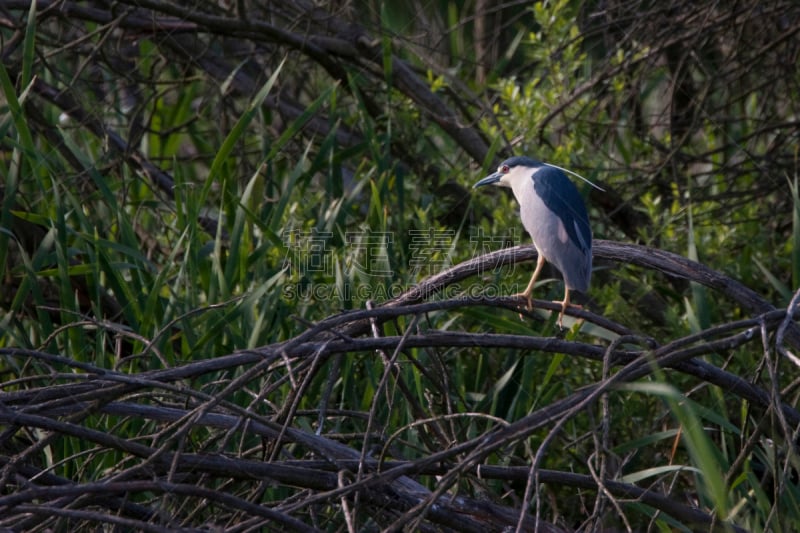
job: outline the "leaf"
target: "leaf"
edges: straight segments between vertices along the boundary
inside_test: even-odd
[[[645,469],[622,476],[620,481],[627,483],[636,483],[645,479],[675,472],[689,471],[693,472],[702,473],[699,469],[695,467],[683,465],[664,465]]]
[[[212,185],[216,180],[222,167],[227,161],[235,145],[243,135],[247,127],[255,116],[259,108],[271,90],[282,68],[286,61],[285,57],[264,85],[250,103],[245,113],[241,116],[227,136],[217,152],[210,169],[209,174],[204,185],[200,198],[200,202],[204,204]]]

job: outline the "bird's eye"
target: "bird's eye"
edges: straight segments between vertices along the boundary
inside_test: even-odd
[[[507,165],[501,165],[500,169],[500,172],[504,174],[509,172],[509,166]]]

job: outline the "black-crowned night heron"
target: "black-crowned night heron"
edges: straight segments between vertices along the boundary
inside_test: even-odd
[[[520,206],[520,214],[523,226],[531,236],[538,253],[537,264],[527,288],[521,295],[528,300],[528,308],[532,307],[531,293],[545,261],[554,264],[563,275],[565,287],[558,323],[560,328],[564,313],[569,304],[569,291],[573,289],[584,292],[589,288],[592,266],[592,235],[586,209],[581,196],[576,187],[560,168],[523,156],[508,158],[498,168],[496,172],[478,181],[473,187],[478,187],[490,184],[511,188]]]

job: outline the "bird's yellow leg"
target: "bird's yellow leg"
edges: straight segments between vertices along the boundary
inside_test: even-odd
[[[566,308],[570,305],[569,298],[569,289],[565,287],[565,292],[563,301],[559,303],[561,303],[561,311],[557,323],[559,328],[563,328],[562,322],[563,318]]]
[[[543,255],[539,253],[536,266],[532,276],[528,285],[524,292],[520,296],[524,297],[527,301],[527,309],[530,310],[533,308],[532,302],[532,298],[531,298],[535,283],[541,271],[545,262]]]
[[[558,320],[558,326],[563,329],[562,323],[563,317],[566,309],[570,306],[582,309],[581,305],[571,303],[569,296],[569,289],[565,287],[565,293],[564,298],[561,302],[555,301],[554,303],[561,303],[561,311]]]

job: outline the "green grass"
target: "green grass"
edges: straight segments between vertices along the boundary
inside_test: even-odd
[[[296,49],[267,55],[258,43],[253,61],[271,65],[267,75],[256,76],[246,60],[222,78],[167,58],[163,41],[143,37],[130,47],[127,79],[101,60],[62,52],[50,21],[37,18],[36,4],[20,16],[26,30],[18,51],[0,66],[0,227],[2,416],[43,416],[58,427],[4,420],[0,442],[2,460],[37,468],[71,483],[134,481],[193,484],[221,495],[207,510],[200,504],[208,495],[162,494],[157,485],[121,493],[128,501],[178,518],[168,525],[232,527],[252,518],[242,502],[283,511],[320,529],[387,527],[411,508],[374,503],[380,482],[357,495],[335,492],[372,473],[340,466],[355,457],[424,463],[431,456],[438,471],[412,474],[423,487],[506,506],[515,517],[522,506],[569,530],[590,516],[596,527],[669,530],[688,528],[669,513],[623,495],[602,496],[566,483],[532,487],[512,467],[529,467],[536,449],[545,450],[541,468],[588,475],[601,465],[609,479],[652,488],[669,499],[752,531],[792,531],[800,522],[792,428],[775,413],[778,399],[791,404],[796,394],[792,369],[775,340],[779,319],[764,317],[763,324],[719,332],[713,328],[751,315],[722,292],[659,271],[598,260],[586,308],[606,319],[557,332],[554,314],[539,310],[524,319],[501,300],[401,314],[358,331],[351,323],[305,338],[317,323],[381,305],[430,276],[507,244],[527,244],[512,196],[499,190],[454,201],[492,167],[511,139],[519,139],[513,150],[569,167],[622,195],[621,206],[602,205],[585,187],[596,238],[629,239],[614,215],[626,206],[648,223],[636,227],[641,241],[687,256],[731,275],[774,303],[788,304],[800,277],[800,203],[794,176],[773,195],[786,197],[790,210],[765,213],[757,202],[725,205],[742,194],[726,181],[725,158],[714,151],[712,171],[664,186],[654,182],[664,171],[661,147],[672,143],[666,130],[654,128],[646,138],[631,130],[634,117],[610,111],[636,94],[650,104],[668,76],[662,65],[643,72],[639,92],[630,93],[632,70],[619,69],[596,91],[577,91],[602,65],[583,42],[576,3],[536,3],[531,27],[509,24],[510,48],[486,73],[487,87],[452,78],[471,72],[470,24],[451,3],[436,3],[448,32],[442,46],[457,62],[441,72],[398,40],[407,23],[383,4],[376,16],[385,31],[370,43],[376,63],[336,63],[344,72],[338,80]],[[644,336],[663,346],[697,349],[703,361],[761,388],[769,400],[762,406],[697,374],[652,369],[576,411],[554,409],[611,378],[623,367],[602,362],[603,350],[620,357],[634,353],[628,370],[653,352]],[[399,86],[401,56],[409,61],[408,69],[448,103],[458,97],[464,127],[476,126],[487,141],[486,157],[474,162],[440,124]],[[342,479],[325,486],[327,470],[315,463],[318,487],[280,478],[186,467],[180,454],[297,468],[292,462],[328,459]],[[526,286],[533,264],[526,263],[480,272],[446,287],[453,297],[508,296]],[[121,153],[35,90],[34,80],[68,91],[89,114],[132,143]],[[735,132],[708,120],[682,153],[687,157],[727,148],[731,137],[757,135],[752,122]],[[103,28],[75,19],[75,31],[109,55]],[[402,344],[441,333],[456,333],[476,345]],[[397,338],[402,347],[329,349],[375,337]],[[509,469],[500,477],[483,477],[465,466],[466,457]],[[141,89],[133,116],[122,111],[122,88],[131,79]],[[734,186],[757,187],[762,171],[745,161]],[[26,525],[62,529],[94,522],[55,517]],[[174,183],[161,188],[142,169],[141,160],[161,168]],[[561,297],[561,282],[547,279],[534,295],[546,301]],[[487,452],[501,430],[526,419],[534,422]],[[488,334],[516,335],[501,347],[478,347]],[[90,69],[78,69],[82,60],[97,66],[105,83],[94,93]],[[641,48],[608,59],[615,68],[649,52]],[[237,90],[237,73],[254,78],[252,95]],[[479,109],[469,102],[467,86],[491,103]],[[519,348],[521,342],[542,339],[544,348]],[[731,343],[707,348],[727,334]]]

